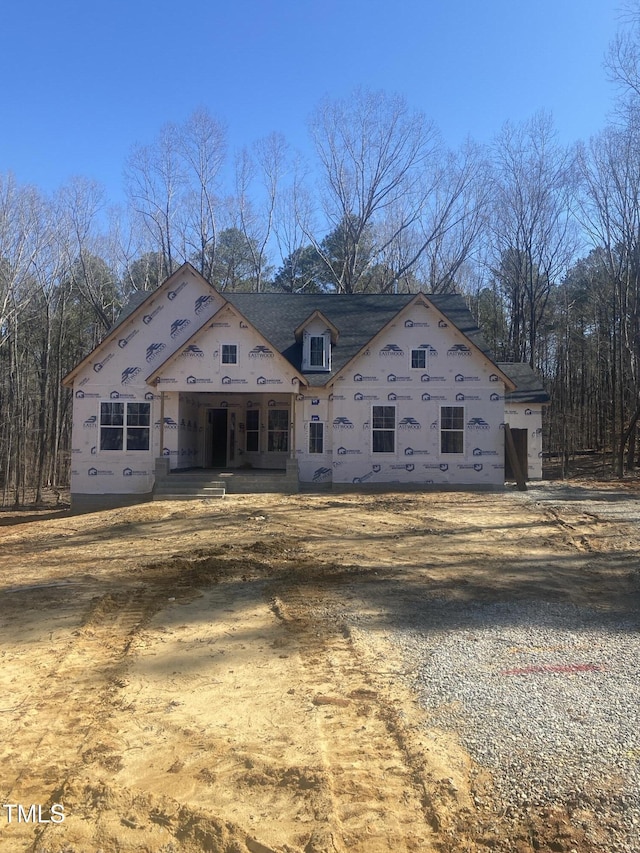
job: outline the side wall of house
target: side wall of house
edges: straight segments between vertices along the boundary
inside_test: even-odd
[[[527,429],[527,445],[528,467],[527,478],[531,480],[542,479],[542,460],[543,456],[542,439],[542,408],[540,404],[529,404],[515,403],[508,401],[505,408],[505,420],[512,429]]]

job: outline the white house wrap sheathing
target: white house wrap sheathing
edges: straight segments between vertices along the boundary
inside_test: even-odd
[[[541,405],[505,401],[505,393],[515,388],[504,365],[498,367],[485,347],[468,338],[429,299],[421,295],[361,302],[364,308],[383,309],[381,326],[368,316],[362,347],[352,333],[348,350],[347,320],[336,313],[331,322],[318,310],[304,322],[282,319],[298,328],[286,328],[278,347],[261,332],[260,316],[251,323],[237,305],[250,305],[248,293],[230,303],[187,264],[143,300],[64,381],[73,387],[72,494],[76,496],[149,496],[154,484],[156,458],[168,459],[171,468],[211,467],[282,468],[295,462],[301,484],[365,484],[388,483],[497,486],[504,482],[504,423],[528,430],[529,477],[541,477]],[[310,338],[323,339],[327,342],[325,372],[304,370]],[[345,304],[324,296],[321,309]],[[290,303],[305,312],[308,301]]]

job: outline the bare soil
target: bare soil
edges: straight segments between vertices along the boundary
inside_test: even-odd
[[[535,493],[415,493],[230,496],[222,501],[163,502],[80,516],[56,509],[0,512],[0,804],[42,805],[42,822],[7,820],[7,808],[0,810],[0,849],[51,853],[219,851],[223,853],[376,853],[383,851],[586,851],[606,849],[606,827],[598,847],[565,812],[532,813],[521,825],[506,824],[492,795],[491,775],[474,763],[453,734],[435,730],[400,678],[403,666],[386,636],[390,626],[401,626],[419,596],[435,595],[473,600],[560,599],[626,613],[638,609],[638,523],[623,507],[638,500],[639,486],[583,482],[557,488],[570,502],[538,500]],[[64,804],[64,823],[44,823],[54,802]],[[595,502],[616,512],[594,511]]]

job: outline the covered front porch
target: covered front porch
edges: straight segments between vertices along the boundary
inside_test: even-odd
[[[298,491],[298,474],[294,451],[294,433],[296,394],[193,392],[162,392],[158,401],[160,410],[156,423],[158,432],[154,496],[177,496],[184,492],[197,497],[216,496],[221,489],[225,493],[243,493],[277,491],[285,492]]]

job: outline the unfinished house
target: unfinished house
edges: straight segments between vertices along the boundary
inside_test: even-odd
[[[224,491],[294,491],[298,488],[397,484],[430,487],[501,487],[505,477],[505,424],[509,425],[520,468],[529,479],[541,478],[542,408],[550,400],[529,365],[496,363],[462,299],[455,295],[397,294],[318,295],[314,294],[219,293],[187,263],[153,292],[138,294],[106,337],[63,381],[73,389],[72,502],[77,511],[148,500],[154,496],[219,494]]]

